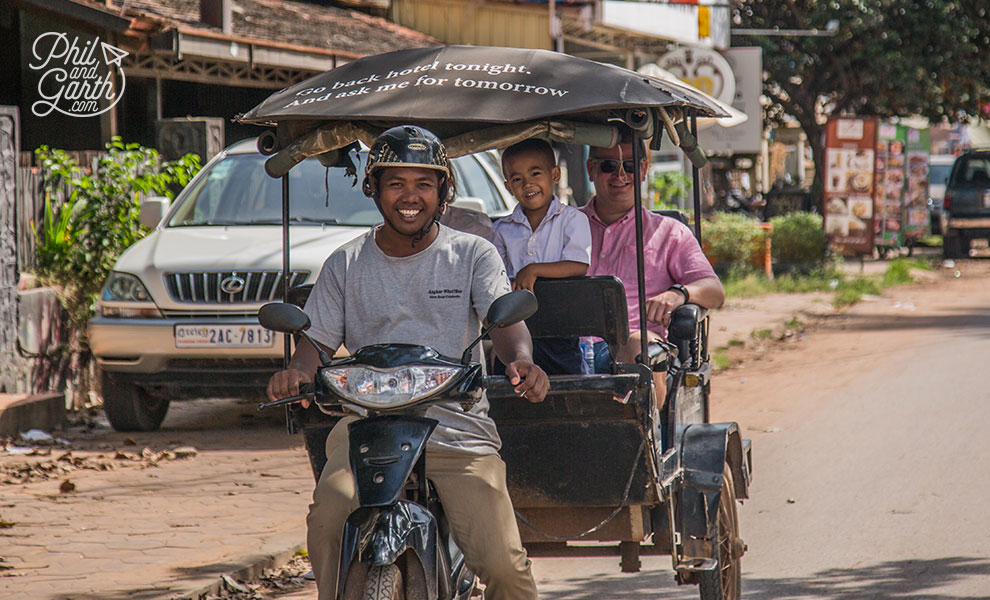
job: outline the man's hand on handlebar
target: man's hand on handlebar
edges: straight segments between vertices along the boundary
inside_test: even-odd
[[[545,397],[549,389],[549,381],[545,372],[533,362],[526,360],[516,360],[506,366],[506,376],[514,387],[516,393],[534,403],[541,402]]]
[[[673,310],[685,303],[685,299],[683,295],[676,291],[669,290],[646,300],[646,316],[648,321],[655,323],[661,324],[665,327],[669,326]]]
[[[289,368],[289,369],[277,372],[270,379],[267,388],[267,396],[272,401],[300,394],[300,385],[312,382],[312,375],[308,375],[296,369]],[[300,401],[304,408],[308,408],[310,404],[309,399],[304,399]]]

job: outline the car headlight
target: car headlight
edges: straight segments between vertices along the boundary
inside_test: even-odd
[[[373,409],[398,408],[414,403],[426,397],[442,391],[457,380],[456,375],[463,369],[456,367],[424,366],[407,366],[385,370],[355,365],[336,367],[322,368],[319,372],[320,379],[334,392],[346,400],[363,407]]]
[[[151,302],[152,298],[138,277],[127,273],[117,272],[112,272],[109,277],[103,288],[101,299],[105,301],[118,302]]]

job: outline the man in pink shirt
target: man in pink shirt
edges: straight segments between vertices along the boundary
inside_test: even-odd
[[[633,362],[640,351],[640,331],[637,283],[636,242],[635,228],[632,147],[632,136],[626,131],[619,145],[613,148],[591,147],[587,167],[590,180],[594,183],[596,194],[582,210],[588,215],[592,237],[591,261],[587,275],[612,275],[622,280],[626,293],[631,334],[628,343],[619,348],[617,360],[621,362]],[[672,310],[689,301],[707,308],[719,308],[726,299],[722,285],[689,228],[677,220],[656,214],[643,208],[647,328],[650,339],[665,338]],[[596,371],[608,363],[607,347],[599,343],[596,347]],[[648,168],[648,155],[644,142],[639,141],[641,145],[640,181],[645,180]]]

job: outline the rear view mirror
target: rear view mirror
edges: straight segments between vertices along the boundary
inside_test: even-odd
[[[490,307],[486,318],[489,326],[503,327],[520,322],[535,314],[538,308],[538,303],[533,293],[527,290],[517,290],[497,298]]]
[[[154,196],[143,199],[140,204],[139,215],[139,223],[147,228],[152,229],[156,227],[162,219],[169,206],[169,202],[168,198],[159,196]]]
[[[260,324],[267,329],[283,333],[294,334],[310,328],[310,320],[304,311],[295,305],[284,303],[270,303],[261,307],[258,313],[258,319]]]

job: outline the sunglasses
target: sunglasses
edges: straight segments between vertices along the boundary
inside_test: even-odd
[[[610,174],[616,171],[621,163],[621,165],[625,173],[629,174],[633,174],[635,169],[634,159],[627,159],[620,161],[613,159],[593,159],[593,161],[603,173]]]

